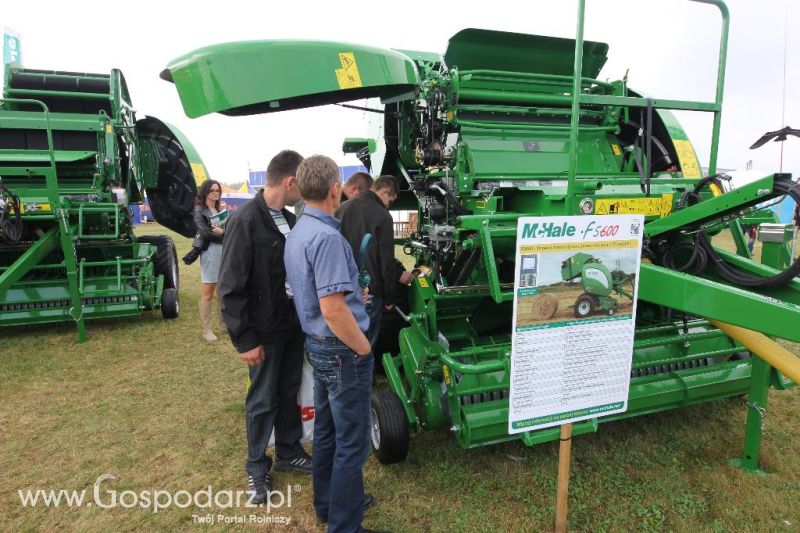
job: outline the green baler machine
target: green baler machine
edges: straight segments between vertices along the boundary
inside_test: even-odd
[[[793,383],[711,323],[716,320],[800,342],[800,262],[765,265],[752,261],[741,233],[739,218],[759,211],[764,202],[800,193],[788,174],[771,174],[749,185],[728,191],[725,175],[716,175],[716,156],[721,116],[728,19],[727,7],[719,0],[700,1],[717,6],[724,16],[715,102],[692,102],[645,97],[628,86],[627,79],[608,82],[597,79],[606,60],[607,44],[583,40],[583,0],[580,4],[576,40],[473,29],[463,30],[451,38],[446,54],[379,49],[347,43],[299,41],[254,41],[210,46],[175,59],[161,75],[175,84],[187,115],[194,117],[216,112],[231,116],[273,112],[360,99],[373,99],[358,107],[377,114],[375,136],[344,141],[345,151],[356,153],[373,174],[399,175],[404,188],[396,208],[417,210],[416,234],[404,245],[423,272],[413,282],[393,349],[381,357],[391,388],[373,397],[373,447],[383,463],[402,461],[408,453],[410,429],[449,429],[463,448],[521,439],[528,446],[559,438],[558,427],[517,434],[508,434],[510,351],[517,223],[520,216],[637,213],[646,215],[628,412],[574,424],[573,435],[595,431],[600,423],[751,393],[750,418],[759,421],[769,385],[784,389]],[[714,118],[709,169],[704,177],[691,142],[670,109],[711,113]],[[738,254],[714,248],[710,236],[730,229]],[[748,431],[750,467],[757,462],[758,435]],[[788,362],[797,376],[797,359]]]
[[[615,313],[620,306],[619,301],[612,296],[613,292],[633,299],[632,286],[630,292],[622,286],[630,281],[623,271],[610,271],[600,260],[586,253],[579,252],[565,260],[561,266],[561,275],[563,280],[567,281],[579,279],[584,291],[577,299],[574,307],[576,318],[584,318],[595,312],[602,311],[610,315]]]
[[[0,327],[66,321],[76,322],[79,340],[85,340],[85,319],[136,316],[146,309],[160,309],[165,319],[178,317],[179,272],[174,242],[167,236],[135,237],[128,204],[143,202],[146,193],[155,220],[186,237],[194,237],[193,202],[196,191],[194,170],[205,173],[199,157],[183,134],[152,116],[137,121],[122,73],[115,69],[109,75],[26,69],[8,66],[5,71],[4,97],[0,103]]]

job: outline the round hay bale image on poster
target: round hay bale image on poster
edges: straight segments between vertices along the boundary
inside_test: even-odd
[[[554,317],[559,307],[559,301],[557,297],[552,294],[546,293],[542,293],[534,296],[532,303],[532,315],[535,320],[547,320]]]

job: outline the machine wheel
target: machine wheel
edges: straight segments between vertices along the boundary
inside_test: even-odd
[[[371,404],[371,441],[374,453],[381,464],[391,464],[403,461],[407,456],[409,449],[409,430],[407,417],[400,399],[392,390],[385,390],[372,395]]]
[[[588,316],[592,313],[594,307],[594,303],[592,297],[587,294],[582,294],[577,300],[575,306],[575,318],[584,318]]]
[[[162,293],[161,302],[161,307],[162,317],[165,319],[176,319],[179,315],[179,306],[178,293],[175,288],[165,288]]]
[[[170,236],[159,235],[155,236],[141,236],[138,241],[156,245],[157,251],[154,260],[154,270],[156,275],[164,274],[164,288],[176,289],[176,292],[179,288],[179,276],[177,252],[173,241]]]

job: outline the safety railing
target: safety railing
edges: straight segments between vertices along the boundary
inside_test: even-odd
[[[722,21],[715,102],[692,102],[688,101],[603,95],[583,94],[582,72],[584,33],[585,0],[578,0],[578,20],[576,32],[570,129],[570,152],[568,170],[567,198],[566,209],[575,209],[576,179],[578,154],[577,150],[580,104],[589,104],[647,108],[649,112],[657,108],[710,112],[714,113],[709,166],[709,175],[716,174],[717,156],[721,119],[729,24],[729,11],[723,0],[690,0],[696,2],[718,6],[721,13]]]
[[[52,129],[50,123],[50,111],[46,104],[40,100],[24,98],[2,98],[0,101],[0,106],[5,106],[6,103],[29,104],[41,107],[44,118],[47,143],[47,155],[49,155],[50,168],[45,170],[45,180],[48,197],[51,203],[51,207],[53,212],[58,204],[58,188],[57,184],[55,156]],[[33,152],[29,150],[28,153]]]

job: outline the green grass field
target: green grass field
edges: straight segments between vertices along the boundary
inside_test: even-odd
[[[162,321],[159,312],[147,312],[138,319],[89,322],[87,343],[75,344],[75,328],[68,324],[0,330],[0,531],[43,530],[107,531],[209,529],[220,527],[197,524],[192,515],[206,515],[207,508],[172,508],[155,512],[138,508],[103,509],[95,505],[71,508],[22,507],[18,489],[86,490],[90,501],[94,482],[105,473],[115,477],[103,482],[101,496],[107,504],[106,490],[156,491],[243,490],[245,449],[243,407],[246,368],[226,339],[210,345],[200,339],[196,309],[200,266],[182,266],[181,317],[173,321]],[[763,478],[730,467],[728,461],[741,453],[747,404],[740,398],[602,425],[596,434],[578,437],[573,443],[569,522],[572,531],[794,531],[800,529],[800,391],[771,392],[762,451]],[[531,448],[515,443],[462,451],[447,432],[424,432],[413,437],[408,461],[385,468],[370,457],[365,472],[366,488],[376,496],[377,505],[365,517],[366,526],[394,531],[547,531],[553,527],[558,451],[557,442]],[[308,476],[275,473],[274,488],[293,486],[292,506],[271,512],[291,519],[288,526],[246,524],[232,527],[263,527],[299,531],[323,531],[315,523]],[[212,513],[244,518],[268,514],[262,509],[215,509]],[[188,251],[189,240],[175,236],[180,257]],[[158,225],[147,225],[140,233],[165,233]]]

